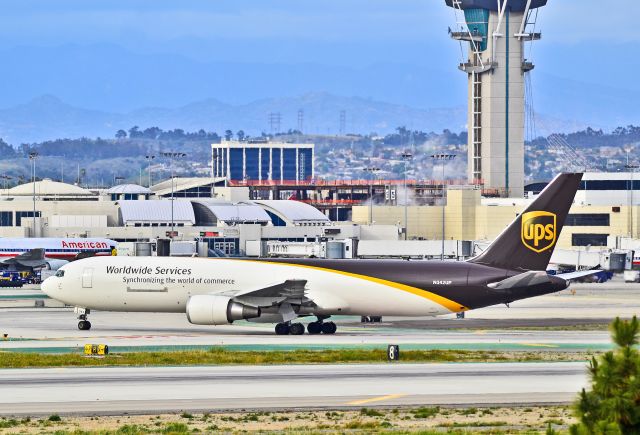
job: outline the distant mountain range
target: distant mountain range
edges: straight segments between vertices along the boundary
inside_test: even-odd
[[[235,131],[242,130],[251,135],[273,132],[268,114],[280,114],[279,132],[298,128],[298,110],[302,111],[303,132],[323,134],[337,134],[340,130],[340,112],[345,111],[344,133],[376,133],[382,135],[394,131],[399,125],[416,130],[440,132],[446,129],[456,132],[466,130],[466,107],[431,109],[419,109],[355,97],[344,97],[323,93],[311,93],[298,97],[264,99],[247,104],[233,105],[210,99],[199,101],[177,108],[143,108],[126,113],[115,113],[80,108],[68,104],[56,97],[47,95],[35,99],[27,103],[0,110],[0,137],[12,145],[62,138],[95,137],[112,138],[118,129],[126,130],[137,125],[142,129],[155,126],[165,130],[179,128],[189,132],[204,129],[222,134],[228,129]],[[538,116],[537,132],[544,135],[553,132],[573,131],[584,128],[586,124],[549,117]],[[273,129],[277,131],[278,125],[274,122]]]
[[[429,48],[412,63],[381,62],[373,65],[305,63],[274,58],[272,63],[254,60],[248,55],[245,62],[226,60],[224,52],[217,53],[214,49],[199,57],[157,53],[135,53],[120,46],[111,44],[73,45],[25,46],[0,50],[4,65],[0,82],[0,137],[13,144],[65,137],[92,136],[112,137],[118,128],[128,129],[133,126],[218,131],[242,129],[252,135],[270,131],[268,113],[277,112],[282,116],[280,130],[296,129],[298,109],[304,110],[304,131],[314,133],[338,133],[341,110],[346,111],[346,132],[385,134],[401,125],[416,129],[440,131],[445,128],[455,131],[465,130],[466,78],[455,68],[456,56],[454,47]],[[569,79],[550,74],[556,67],[560,74],[573,74],[554,59],[540,59],[539,66],[531,75],[532,96],[528,99],[537,113],[535,134],[578,130],[588,126],[607,129],[638,122],[640,94],[638,90],[626,89],[623,82],[605,86],[581,82],[582,75]]]

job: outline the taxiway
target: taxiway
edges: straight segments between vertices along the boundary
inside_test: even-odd
[[[190,325],[184,314],[92,312],[90,317],[94,329],[80,332],[76,327],[77,320],[70,308],[34,308],[34,300],[28,299],[22,307],[8,306],[0,309],[0,336],[7,334],[8,340],[0,342],[0,350],[67,352],[74,351],[88,343],[106,343],[115,351],[192,349],[216,345],[239,349],[261,350],[289,348],[383,347],[391,343],[414,349],[549,350],[604,350],[610,348],[610,335],[604,326],[617,316],[630,317],[640,311],[640,285],[611,282],[603,284],[578,284],[561,293],[519,301],[509,307],[497,306],[469,312],[466,319],[455,319],[453,315],[437,318],[385,318],[383,324],[359,324],[359,318],[349,317],[337,318],[338,334],[331,336],[275,336],[272,325],[238,322],[233,325],[212,327]],[[600,325],[600,330],[574,330],[581,325]],[[33,297],[31,289],[28,294]]]
[[[469,406],[536,405],[565,403],[571,401],[587,381],[585,363],[476,363],[472,364],[391,364],[355,365],[230,366],[216,367],[116,368],[16,369],[0,370],[0,415],[47,415],[51,414],[92,415],[151,414],[166,412],[197,411],[308,409],[441,405]]]

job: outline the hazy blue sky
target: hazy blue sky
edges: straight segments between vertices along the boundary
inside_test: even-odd
[[[457,46],[447,38],[446,29],[454,23],[453,10],[444,6],[444,0],[100,0],[9,0],[2,3],[0,18],[0,45],[6,47],[18,45],[45,45],[111,43],[141,52],[167,52],[184,54],[202,59],[215,60],[219,53],[231,60],[311,61],[345,63],[374,63],[381,60],[412,61],[423,63],[441,63],[445,60],[415,49],[438,48],[455,56]],[[540,27],[544,33],[544,41],[537,47],[543,54],[572,55],[564,50],[573,46],[592,59],[608,53],[581,51],[592,45],[640,43],[640,32],[637,27],[637,18],[640,14],[640,2],[633,0],[610,2],[599,0],[550,0],[548,6],[541,9]],[[238,47],[244,46],[245,50],[226,50],[225,43]],[[607,65],[615,71],[617,65]]]
[[[454,13],[442,0],[207,0],[5,0],[0,13],[0,49],[6,53],[5,66],[27,69],[38,68],[47,71],[47,63],[36,67],[15,54],[23,48],[45,47],[52,59],[67,54],[70,46],[88,47],[98,58],[105,50],[105,56],[117,56],[114,46],[141,56],[171,56],[177,63],[182,56],[198,63],[243,62],[254,64],[309,64],[309,68],[326,67],[366,68],[380,64],[391,65],[395,63],[451,75],[452,86],[458,87],[465,77],[455,69],[460,57],[460,47],[447,37],[447,27],[454,26]],[[539,24],[544,39],[536,44],[532,54],[537,67],[533,75],[550,76],[640,92],[639,68],[640,31],[637,27],[640,5],[637,0],[604,1],[600,0],[549,0],[549,4],[540,11]],[[21,73],[11,75],[13,81],[2,107],[49,90],[40,80],[22,82]],[[122,104],[122,109],[152,104],[173,104],[169,101],[139,98]],[[73,90],[51,85],[51,92],[68,101],[79,102]],[[85,65],[81,56],[76,58],[78,68],[85,68],[88,75],[94,74],[90,58]],[[100,107],[100,96],[93,100],[86,92],[81,98],[90,107]],[[464,104],[464,92],[453,92],[450,105]],[[242,94],[238,100],[251,100],[252,94]],[[154,73],[160,76],[166,72],[161,68]],[[64,68],[51,74],[65,74]]]
[[[3,1],[1,18],[3,39],[36,43],[78,42],[79,37],[88,42],[108,42],[127,43],[133,38],[144,38],[150,41],[162,42],[182,38],[196,38],[213,41],[219,38],[243,39],[266,38],[297,38],[326,41],[369,41],[384,40],[413,41],[417,38],[429,37],[444,40],[442,33],[452,18],[451,9],[444,7],[444,0],[323,0],[317,1],[283,0],[20,0]],[[640,35],[635,26],[640,5],[634,0],[607,2],[600,0],[550,0],[548,6],[543,9],[542,25],[552,30],[547,37],[551,41],[640,41]]]

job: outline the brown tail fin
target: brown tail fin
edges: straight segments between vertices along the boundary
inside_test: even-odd
[[[521,215],[516,218],[495,240],[484,252],[469,261],[475,263],[515,270],[545,270],[547,267],[582,177],[582,173],[564,173],[557,176],[540,194]]]

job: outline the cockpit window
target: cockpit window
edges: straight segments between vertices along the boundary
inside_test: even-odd
[[[60,278],[64,276],[64,270],[58,270],[55,275],[55,276]]]

